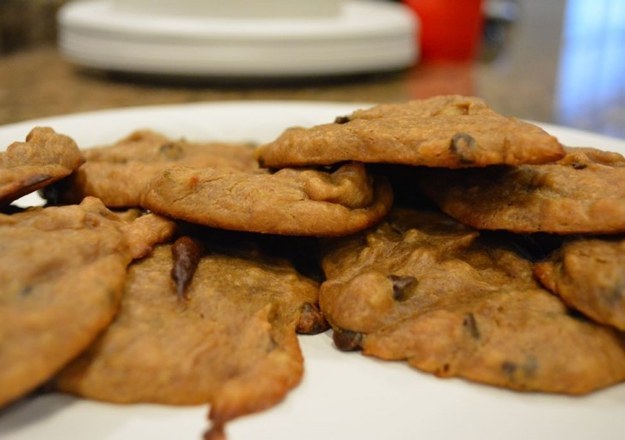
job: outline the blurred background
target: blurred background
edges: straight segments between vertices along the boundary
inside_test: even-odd
[[[0,0],[0,124],[68,113],[129,106],[207,101],[264,99],[357,102],[393,102],[450,93],[474,95],[484,98],[495,110],[508,115],[582,129],[625,139],[625,0],[407,0],[403,2],[386,0],[351,0],[344,3],[363,2],[393,3],[416,19],[415,57],[401,65],[327,74],[300,75],[294,78],[273,78],[269,75],[228,81],[227,75],[159,75],[95,67],[66,55],[58,44],[59,28],[56,13],[68,4],[68,0]],[[477,22],[468,9],[469,5],[480,13]]]

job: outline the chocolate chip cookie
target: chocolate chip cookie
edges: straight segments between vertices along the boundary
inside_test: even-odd
[[[419,188],[440,206],[443,211],[464,223],[480,229],[501,229],[519,232],[547,232],[563,234],[580,233],[610,233],[625,232],[625,158],[619,154],[591,148],[567,148],[566,156],[554,164],[524,165],[513,167],[491,167],[481,170],[421,170]]]
[[[137,130],[110,146],[84,149],[86,162],[72,177],[44,191],[43,196],[54,204],[77,203],[87,195],[99,197],[108,207],[139,207],[139,199],[151,180],[173,165],[183,165],[191,167],[212,167],[251,171],[258,169],[251,145],[240,143],[210,142],[193,142],[182,139],[173,140],[162,134],[151,130]]]
[[[288,261],[240,245],[241,241],[229,235],[219,245],[212,240],[184,237],[173,245],[161,245],[148,257],[131,265],[120,312],[113,323],[92,347],[60,373],[56,381],[58,389],[90,398],[118,403],[149,402],[179,405],[210,403],[213,430],[221,431],[225,423],[233,418],[269,407],[281,400],[302,379],[303,361],[296,335],[296,330],[302,317],[318,302],[318,283],[298,274]],[[179,264],[186,268],[174,270],[188,273],[188,263],[175,260],[195,260],[196,267],[183,295],[179,294],[178,276],[171,277],[170,272]],[[233,245],[223,246],[230,239]],[[197,254],[202,247],[204,255]]]
[[[560,159],[563,155],[563,150],[557,139],[535,125],[498,114],[477,98],[452,95],[436,97],[404,103],[378,105],[368,109],[357,110],[349,116],[339,117],[332,123],[315,126],[311,128],[293,127],[288,129],[274,141],[261,146],[255,153],[262,166],[273,167],[300,166],[314,164],[331,164],[349,160],[369,163],[373,162],[453,168],[478,167],[496,164],[542,163]]]
[[[572,311],[558,298],[540,287],[532,276],[532,265],[505,242],[494,241],[440,214],[406,210],[394,210],[386,221],[368,232],[330,243],[323,265],[328,278],[320,288],[320,306],[333,327],[335,344],[344,350],[362,349],[364,354],[390,360],[407,360],[410,365],[441,377],[457,376],[483,383],[520,390],[575,394],[585,393],[625,380],[625,341],[622,334],[609,327],[597,324]]]
[[[288,235],[327,236],[345,235],[369,227],[381,219],[390,209],[392,202],[392,192],[386,180],[370,175],[363,164],[350,161],[334,170],[300,169],[283,169],[271,174],[267,172],[262,174],[213,168],[194,169],[186,167],[177,167],[168,170],[152,181],[140,204],[144,207],[166,216],[212,227],[226,229]]]
[[[5,152],[0,152],[0,205],[4,205],[54,182],[68,175],[83,163],[84,159],[75,142],[69,137],[55,132],[51,127],[34,127],[27,136],[25,142],[15,142],[8,146]]]
[[[621,330],[625,330],[625,239],[621,237],[576,239],[567,240],[548,260],[535,264],[534,273],[544,286],[561,297],[566,303],[596,321],[613,326]]]
[[[137,258],[149,252],[153,244],[166,238],[174,231],[172,222],[152,214],[143,216],[133,213],[119,216],[109,211],[98,199],[86,198],[82,204],[62,207],[38,208],[10,215],[0,215],[0,357],[0,406],[26,393],[45,381],[90,344],[112,319],[118,308],[126,276],[126,267],[133,258]]]

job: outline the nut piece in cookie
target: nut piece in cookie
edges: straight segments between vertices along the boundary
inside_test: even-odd
[[[287,393],[300,382],[303,372],[303,361],[296,334],[303,308],[308,304],[317,304],[318,283],[299,275],[287,261],[270,257],[261,252],[242,249],[225,249],[209,240],[202,243],[205,253],[199,260],[184,296],[178,295],[176,283],[169,274],[174,262],[171,245],[161,245],[149,256],[131,265],[119,314],[94,345],[62,371],[55,382],[60,390],[99,400],[122,403],[147,402],[180,405],[210,403],[214,432],[220,432],[226,422],[236,417],[268,408],[283,399]]]
[[[495,230],[499,229],[517,232],[546,232],[562,234],[581,233],[610,233],[625,232],[625,158],[617,153],[601,151],[593,148],[566,148],[567,155],[556,163],[537,165],[523,165],[515,167],[490,167],[486,169],[456,170],[419,169],[419,188],[447,214],[468,225],[481,229]]]
[[[544,286],[561,297],[566,303],[597,322],[611,325],[625,332],[625,239],[620,237],[616,238],[570,239],[547,260],[537,263],[534,268],[534,273]]]
[[[334,171],[307,169],[283,169],[273,173],[253,173],[213,168],[196,169],[181,167],[171,168],[152,181],[141,203],[143,207],[166,216],[216,228],[286,235],[333,236],[344,235],[364,229],[378,222],[390,209],[392,202],[392,192],[386,180],[370,175],[363,164],[352,162],[344,164]]]
[[[166,239],[173,231],[173,223],[153,214],[140,217],[134,215],[123,217],[110,212],[98,199],[86,198],[82,204],[62,207],[37,208],[12,215],[0,215],[0,366],[0,405],[8,403],[43,383],[90,344],[102,329],[106,327],[118,309],[126,274],[126,267],[132,260],[146,254],[154,243]]]
[[[138,207],[141,195],[151,180],[173,165],[183,165],[191,167],[215,167],[248,171],[253,172],[259,168],[253,157],[253,150],[250,145],[241,143],[205,142],[191,142],[183,139],[173,140],[160,133],[148,130],[140,130],[132,133],[112,145],[83,150],[87,162],[71,177],[45,190],[42,195],[53,204],[66,203],[76,203],[86,196],[97,196],[109,207]]]
[[[48,185],[70,174],[83,163],[84,159],[75,142],[69,137],[55,132],[51,127],[34,127],[27,136],[25,142],[15,142],[8,146],[6,151],[0,152],[0,205],[8,204],[18,198]]]
[[[408,210],[394,210],[385,222],[365,233],[330,243],[322,264],[328,278],[321,286],[320,295],[321,308],[332,327],[337,330],[336,346],[343,349],[362,349],[364,354],[390,360],[407,360],[410,365],[441,377],[456,376],[487,384],[521,390],[574,394],[583,394],[625,380],[625,341],[622,334],[609,327],[600,325],[571,312],[560,299],[540,287],[533,279],[531,263],[520,257],[506,242],[496,242],[440,214]]]
[[[349,161],[387,163],[452,168],[479,167],[496,164],[544,163],[556,160],[563,156],[562,147],[556,139],[537,126],[496,113],[479,98],[451,95],[394,104],[381,104],[368,109],[358,110],[349,116],[337,118],[335,123],[319,125],[309,128],[297,127],[289,128],[274,141],[259,147],[255,153],[261,165],[275,168],[279,167],[327,164]]]

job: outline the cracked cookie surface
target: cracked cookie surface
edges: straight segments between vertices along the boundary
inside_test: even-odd
[[[126,274],[126,267],[132,260],[146,254],[154,243],[164,240],[173,232],[173,223],[153,214],[138,217],[134,212],[124,216],[111,213],[98,199],[86,198],[82,204],[62,207],[39,208],[11,215],[0,215],[0,365],[0,406],[26,393],[42,383],[85,348],[109,323],[118,309]]]
[[[362,349],[364,354],[390,360],[405,360],[416,368],[442,377],[457,376],[479,382],[513,389],[574,394],[586,393],[625,380],[625,341],[622,334],[572,313],[560,299],[540,287],[533,278],[531,263],[520,256],[505,243],[492,243],[491,239],[440,214],[407,210],[394,210],[386,221],[373,229],[330,245],[322,263],[327,277],[320,290],[320,306],[335,332],[334,342],[342,349]]]
[[[477,98],[452,95],[394,104],[382,104],[366,109],[358,110],[348,116],[336,118],[335,123],[323,124],[309,128],[293,127],[286,130],[276,140],[260,146],[255,153],[262,166],[273,167],[301,166],[315,164],[327,165],[349,160],[370,163],[374,162],[452,168],[476,167],[497,164],[543,163],[559,159],[563,154],[562,148],[557,139],[535,125],[498,114]]]
[[[170,274],[174,261],[171,245],[161,245],[149,256],[131,265],[120,312],[112,324],[86,352],[61,372],[55,384],[62,390],[95,399],[121,403],[148,402],[181,405],[210,403],[214,429],[220,430],[227,421],[235,417],[267,408],[281,400],[302,379],[303,361],[296,335],[296,330],[307,306],[316,305],[318,297],[318,283],[298,274],[289,262],[254,249],[234,249],[233,236],[227,235],[220,245],[207,240],[201,242],[206,251],[199,260],[184,297],[180,296]]]
[[[274,173],[250,173],[212,168],[195,169],[180,167],[169,169],[151,183],[142,201],[143,207],[170,217],[217,228],[288,235],[328,236],[345,235],[368,227],[380,220],[390,209],[392,202],[392,191],[386,180],[370,175],[363,164],[351,162],[343,165],[334,171],[307,169],[281,169]]]
[[[621,237],[607,237],[602,239],[598,238],[573,239],[567,241],[546,260],[537,263],[534,268],[534,273],[544,286],[561,297],[569,305],[597,322],[604,323],[625,331],[625,239]]]
[[[625,232],[625,158],[617,153],[590,148],[566,148],[567,155],[556,163],[537,165],[522,165],[515,167],[495,167],[477,170],[422,170],[419,188],[448,214],[462,222],[479,229],[500,229],[518,232],[546,232],[563,234],[582,233],[610,233]]]
[[[0,153],[0,205],[7,204],[25,195],[57,181],[71,173],[83,163],[84,159],[75,142],[69,137],[55,132],[51,127],[35,127],[29,133],[24,142],[15,142],[8,146],[6,151]]]
[[[160,133],[149,130],[138,130],[121,139],[112,145],[86,149],[83,151],[86,161],[73,176],[45,190],[43,196],[54,203],[76,203],[86,196],[94,196],[100,198],[108,207],[137,207],[141,196],[150,181],[171,166],[178,165],[193,167],[215,167],[251,171],[257,170],[258,166],[253,157],[253,150],[250,145],[243,143],[205,142],[193,142],[182,139],[174,140]]]

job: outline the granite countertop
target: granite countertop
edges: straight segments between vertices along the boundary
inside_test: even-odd
[[[317,84],[311,83],[295,85],[237,85],[202,83],[167,83],[134,77],[111,76],[105,73],[78,68],[63,60],[55,47],[47,46],[20,52],[0,59],[0,123],[8,123],[46,116],[118,107],[209,101],[240,100],[295,100],[371,102],[400,101],[409,98],[407,71],[348,81],[339,80]]]

